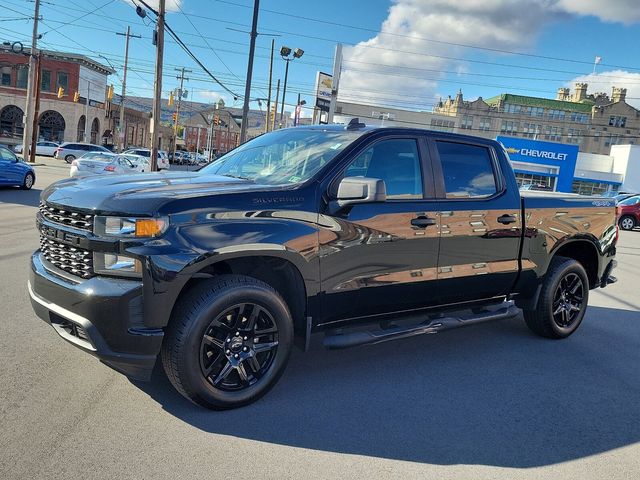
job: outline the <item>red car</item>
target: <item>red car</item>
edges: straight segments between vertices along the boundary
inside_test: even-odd
[[[636,195],[625,199],[621,201],[617,204],[617,214],[620,228],[627,230],[631,230],[637,226],[640,226],[640,195]]]

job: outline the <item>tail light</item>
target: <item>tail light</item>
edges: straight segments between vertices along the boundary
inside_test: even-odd
[[[110,172],[114,172],[116,169],[117,168],[113,165],[107,165],[104,169],[104,171]]]

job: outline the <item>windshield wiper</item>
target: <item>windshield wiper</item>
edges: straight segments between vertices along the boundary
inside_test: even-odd
[[[220,175],[225,176],[233,178],[245,180],[249,181],[254,182],[254,180],[248,177],[241,176],[237,175],[229,174],[222,174]]]

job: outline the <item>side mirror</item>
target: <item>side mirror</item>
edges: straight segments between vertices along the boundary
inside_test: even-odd
[[[360,203],[381,202],[386,200],[386,186],[383,180],[374,178],[362,177],[344,177],[341,181],[338,187],[336,198],[330,202],[330,209],[333,214],[345,206]]]

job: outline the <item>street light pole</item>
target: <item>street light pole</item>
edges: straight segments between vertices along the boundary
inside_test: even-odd
[[[34,121],[34,93],[41,87],[36,84],[36,57],[38,53],[37,45],[38,35],[38,27],[40,0],[35,0],[35,9],[31,48],[29,60],[28,80],[27,87],[25,111],[23,135],[22,145],[23,149],[22,151],[24,156],[28,156],[33,134],[32,126]]]
[[[265,133],[269,133],[269,131],[271,104],[272,82],[273,62],[275,43],[275,39],[272,39],[271,46],[270,64],[269,71],[268,90],[266,112]]]
[[[245,88],[245,93],[243,105],[240,138],[240,143],[244,143],[246,139],[249,108],[253,65],[257,32],[257,28],[259,8],[259,0],[254,0],[254,6],[252,23],[252,27],[250,35],[250,45]]]
[[[174,125],[173,140],[173,153],[172,158],[175,158],[175,155],[177,147],[177,136],[178,130],[180,109],[181,105],[181,101],[183,94],[183,84],[184,80],[189,80],[189,78],[185,78],[185,72],[193,73],[191,72],[193,71],[185,69],[185,66],[179,69],[175,68],[176,71],[181,71],[180,77],[175,77],[180,80],[180,85],[178,93],[178,100],[176,106]]]
[[[289,62],[297,58],[301,58],[304,53],[303,49],[297,48],[293,50],[293,57],[289,59],[289,56],[292,52],[291,48],[284,46],[282,46],[280,50],[280,54],[282,58],[286,63],[285,75],[282,100],[280,116],[280,122],[282,123],[284,115],[284,110],[286,102],[286,91],[288,75]]]
[[[159,6],[157,18],[156,56],[155,73],[154,94],[152,114],[152,121],[153,129],[151,151],[151,171],[158,171],[157,160],[159,144],[159,134],[161,110],[162,77],[163,63],[164,38],[165,12],[165,0],[159,0]]]
[[[282,98],[281,107],[280,117],[280,121],[282,124],[284,114],[286,91],[288,75],[289,63],[292,59],[284,58],[286,64],[284,82]]]

